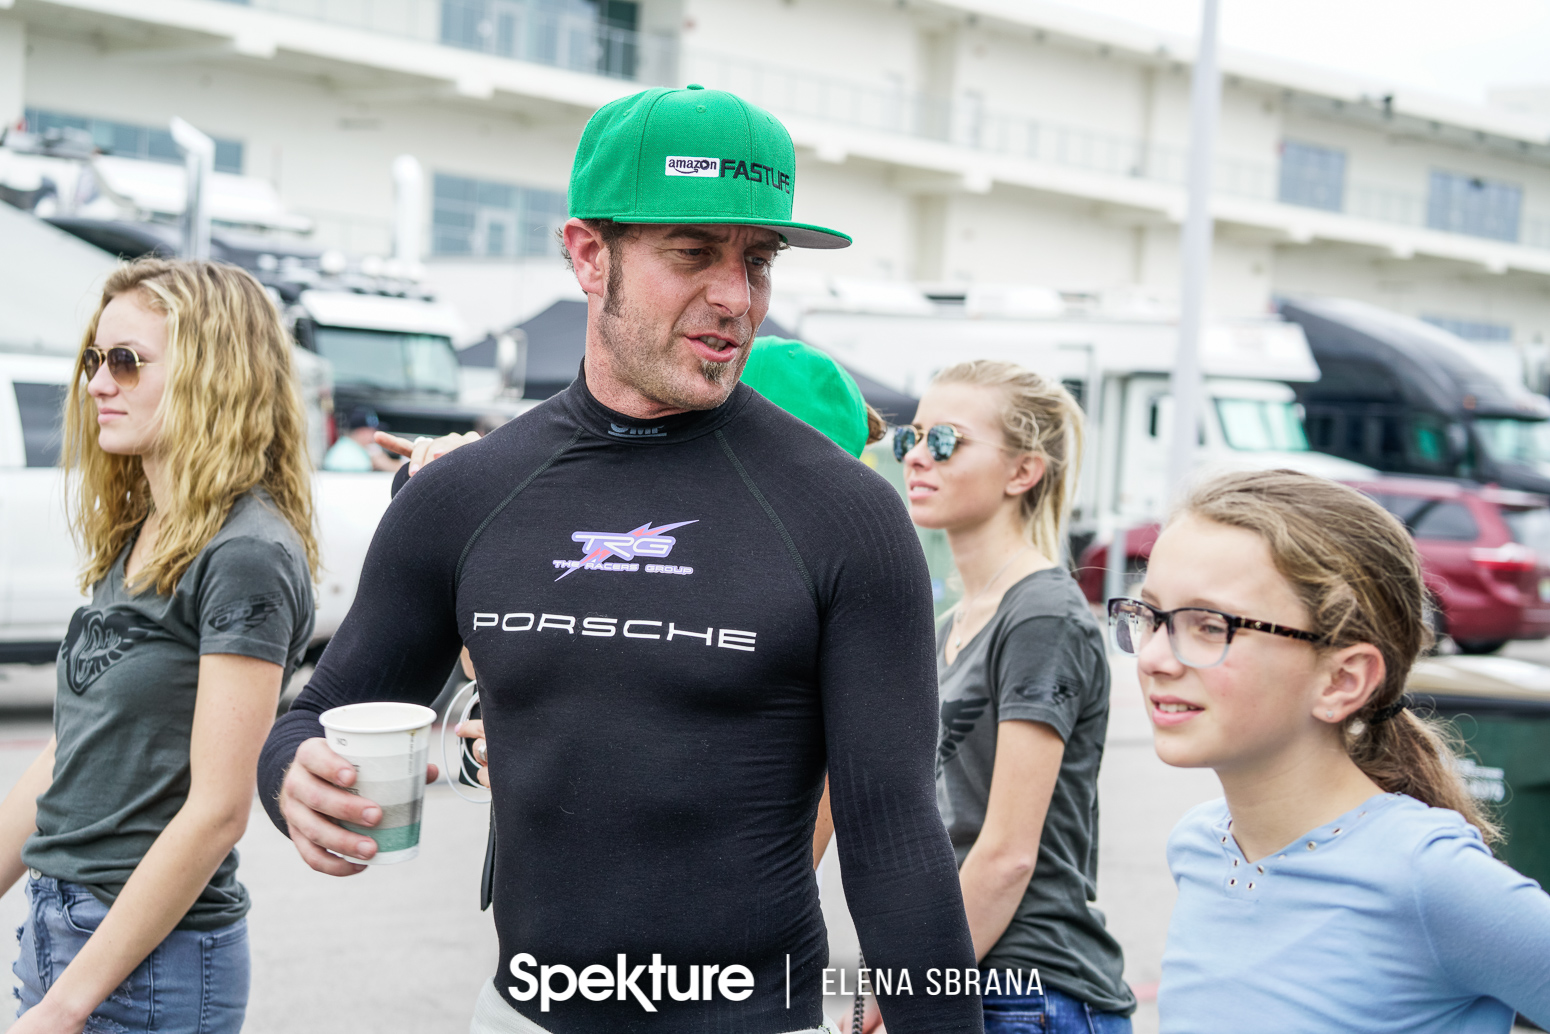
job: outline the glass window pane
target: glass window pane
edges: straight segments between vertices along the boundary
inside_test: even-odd
[[[394,333],[319,326],[314,331],[314,341],[318,353],[333,363],[336,384],[362,385],[395,391],[436,393],[456,396],[458,389],[458,367],[450,339],[442,336]]]
[[[26,467],[51,467],[57,465],[62,441],[62,414],[66,390],[64,384],[15,382],[13,386],[22,426],[25,463]]]
[[[1279,200],[1284,203],[1335,211],[1342,211],[1346,157],[1344,151],[1290,140],[1282,142],[1279,184]]]
[[[1436,170],[1431,172],[1428,205],[1428,225],[1434,229],[1508,241],[1518,241],[1522,194],[1521,187],[1506,182]]]
[[[1308,451],[1308,446],[1300,410],[1294,401],[1282,401],[1222,398],[1215,400],[1225,436],[1231,448],[1245,450]]]
[[[1550,509],[1541,507],[1532,509],[1502,509],[1502,515],[1513,541],[1529,546],[1546,558],[1550,558]]]
[[[218,171],[241,175],[243,167],[243,157],[244,145],[239,141],[215,139],[214,169]]]
[[[1473,541],[1479,537],[1479,529],[1467,506],[1457,502],[1440,501],[1422,507],[1415,517],[1412,532],[1415,538],[1451,541]]]

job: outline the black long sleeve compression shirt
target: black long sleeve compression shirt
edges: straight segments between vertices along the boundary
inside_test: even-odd
[[[292,709],[276,723],[260,762],[261,799],[282,831],[275,795],[300,743],[322,734],[317,715],[331,707],[375,698],[428,702],[465,643],[479,672],[498,835],[494,911],[502,958],[494,982],[514,1008],[556,1034],[629,1031],[770,1034],[819,1026],[827,940],[811,863],[810,841],[827,765],[846,894],[869,967],[909,975],[911,993],[882,995],[883,1014],[893,1034],[982,1031],[979,997],[942,994],[941,972],[975,968],[953,854],[936,809],[933,767],[938,722],[930,584],[919,544],[896,493],[872,471],[744,385],[717,409],[640,422],[602,407],[579,378],[567,391],[417,473],[386,511],[366,559],[354,605]],[[582,974],[582,988],[563,1000],[527,993],[546,965]],[[736,965],[752,972],[752,991],[718,973]],[[690,967],[699,967],[700,1000],[675,1000],[690,988]],[[547,982],[557,996],[568,985],[557,969]]]

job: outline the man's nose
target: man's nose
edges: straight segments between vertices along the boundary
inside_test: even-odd
[[[709,281],[705,293],[706,301],[726,318],[740,318],[747,314],[752,305],[752,293],[747,267],[742,255],[738,253],[730,255],[709,270]]]

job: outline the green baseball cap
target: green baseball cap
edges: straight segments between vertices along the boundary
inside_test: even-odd
[[[654,88],[606,104],[594,114],[583,131],[573,164],[568,196],[569,214],[572,218],[609,219],[624,223],[748,225],[772,229],[794,247],[834,249],[850,246],[851,238],[835,230],[791,220],[795,173],[795,151],[788,132],[776,117],[730,93],[691,84],[685,89]]]
[[[765,336],[754,339],[741,379],[770,401],[820,431],[852,455],[859,457],[866,446],[869,430],[865,401],[855,381],[838,363],[826,354],[802,342],[773,336]]]

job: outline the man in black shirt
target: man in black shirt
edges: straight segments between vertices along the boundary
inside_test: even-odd
[[[375,846],[331,820],[375,824],[381,809],[345,791],[354,772],[322,742],[317,716],[330,707],[370,699],[427,699],[465,643],[479,672],[498,830],[494,913],[501,946],[500,967],[476,1007],[474,1031],[781,1033],[818,1027],[827,947],[809,849],[826,766],[849,903],[869,965],[909,981],[880,1001],[893,1033],[981,1031],[978,996],[940,994],[941,972],[975,967],[951,849],[935,808],[936,697],[929,579],[904,507],[882,478],[736,380],[770,297],[770,266],[782,245],[844,247],[848,237],[790,220],[794,151],[780,122],[729,94],[691,88],[648,91],[606,106],[587,124],[573,170],[564,243],[590,307],[583,374],[555,398],[420,471],[389,507],[371,547],[353,607],[291,712],[277,722],[260,763],[266,809],[314,869],[347,876]]]

